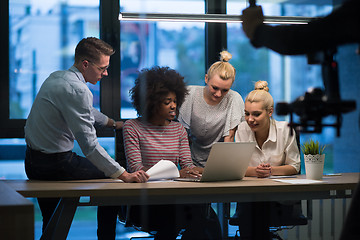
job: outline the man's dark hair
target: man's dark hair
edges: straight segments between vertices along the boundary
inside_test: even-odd
[[[147,120],[152,117],[158,112],[161,103],[170,92],[174,92],[176,96],[177,104],[176,114],[178,115],[179,109],[185,99],[185,97],[188,92],[186,85],[184,81],[184,77],[175,70],[171,69],[168,67],[162,67],[156,66],[149,69],[142,69],[139,74],[135,81],[135,85],[130,91],[130,95],[133,105],[137,112],[138,116],[143,117]]]
[[[97,63],[99,60],[101,55],[111,56],[115,52],[112,46],[111,46],[102,40],[94,37],[87,37],[89,38],[84,38],[80,41],[76,47],[75,52],[75,62],[77,63],[81,61],[86,60],[91,61]]]

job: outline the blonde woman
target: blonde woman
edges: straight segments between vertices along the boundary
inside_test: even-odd
[[[293,175],[298,173],[300,169],[300,155],[294,130],[290,129],[287,122],[273,120],[272,116],[274,109],[274,102],[272,96],[270,95],[268,85],[266,81],[258,81],[255,85],[255,89],[249,93],[245,100],[245,121],[239,125],[235,135],[235,141],[242,142],[255,141],[257,144],[245,176],[264,178],[273,175]],[[255,202],[253,203],[238,203],[236,212],[232,219],[236,219],[240,232],[240,239],[262,240],[271,239],[271,235],[269,229],[271,216],[278,215],[282,215],[283,207],[282,203],[276,202]],[[287,208],[293,208],[292,203],[287,203]],[[293,134],[289,133],[293,130]]]
[[[235,140],[239,142],[256,141],[257,145],[246,173],[246,176],[267,177],[274,175],[290,175],[297,174],[300,169],[300,156],[295,134],[294,130],[290,129],[287,122],[283,121],[277,121],[271,118],[274,110],[274,102],[272,96],[270,95],[268,85],[266,81],[258,81],[255,85],[255,89],[249,93],[245,100],[245,121],[240,124],[235,135]],[[294,134],[289,134],[291,130]]]
[[[192,159],[195,165],[200,167],[204,167],[208,157],[211,148],[214,142],[222,141],[229,142],[234,141],[234,137],[236,129],[243,117],[244,102],[240,94],[230,89],[235,80],[236,70],[229,62],[232,56],[227,50],[220,53],[220,60],[211,65],[205,76],[205,86],[188,86],[189,93],[180,109],[179,120],[187,130],[189,134]]]

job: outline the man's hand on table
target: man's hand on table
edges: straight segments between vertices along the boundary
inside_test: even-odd
[[[125,171],[125,172],[117,178],[127,183],[135,182],[140,183],[147,182],[150,176],[145,172],[142,170],[131,173],[129,173]]]

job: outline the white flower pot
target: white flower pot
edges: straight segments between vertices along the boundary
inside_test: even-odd
[[[308,154],[310,155],[304,155],[305,166],[306,176],[307,179],[317,180],[321,180],[323,175],[324,162],[325,158],[325,154],[319,155],[320,154],[314,155]]]

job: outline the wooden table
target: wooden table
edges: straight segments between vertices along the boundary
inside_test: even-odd
[[[352,192],[359,181],[360,173],[344,173],[340,176],[325,176],[321,182],[309,184],[294,184],[279,182],[272,179],[263,179],[246,177],[240,181],[212,182],[205,183],[191,182],[159,182],[137,183],[124,183],[114,180],[108,179],[76,181],[36,181],[16,180],[2,181],[25,197],[60,197],[61,201],[47,229],[42,238],[47,239],[66,239],[67,234],[77,207],[79,205],[114,205],[137,204],[169,204],[192,203],[229,202],[244,202],[265,201],[288,200],[318,199],[341,198],[347,198],[352,196]],[[89,196],[90,201],[85,203],[79,203],[79,197]],[[305,179],[305,175],[300,175],[292,179]]]
[[[9,186],[2,181],[0,181],[0,239],[34,239],[34,207],[31,201],[25,198]],[[21,229],[21,231],[18,230]]]

